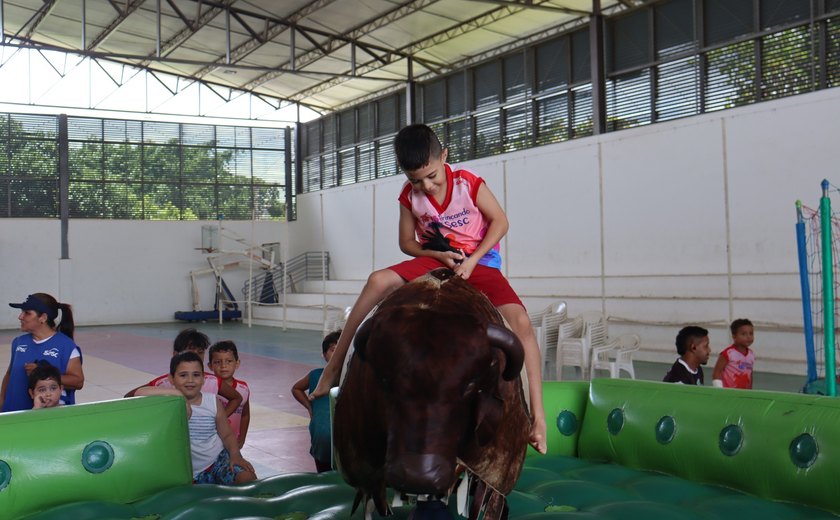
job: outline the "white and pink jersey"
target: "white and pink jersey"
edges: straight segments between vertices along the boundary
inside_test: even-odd
[[[486,234],[489,224],[476,205],[478,190],[484,180],[466,169],[454,170],[446,163],[447,191],[443,204],[438,204],[434,197],[413,188],[410,182],[406,182],[401,191],[399,201],[402,205],[411,210],[415,218],[415,234],[422,245],[424,233],[431,231],[430,223],[437,222],[441,225],[440,232],[449,239],[452,246],[463,251],[468,255],[475,251]],[[478,263],[489,267],[501,268],[500,245],[495,245]]]
[[[204,383],[201,391],[206,393],[217,394],[219,389],[220,380],[215,374],[204,372]],[[173,386],[169,380],[168,374],[165,374],[154,379],[145,386],[169,388],[173,388]]]
[[[231,426],[238,439],[240,439],[240,433],[243,409],[248,401],[250,394],[250,390],[246,382],[234,378],[233,388],[242,396],[242,400],[237,408],[228,418],[229,423]],[[229,401],[222,396],[218,396],[224,406],[226,407],[228,402]]]
[[[755,358],[754,350],[749,349],[746,355],[742,354],[735,345],[731,345],[722,351],[720,355],[726,359],[727,363],[723,370],[722,377],[723,386],[726,388],[731,388],[752,389],[752,375]]]

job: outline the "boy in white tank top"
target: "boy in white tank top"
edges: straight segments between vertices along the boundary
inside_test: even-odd
[[[136,391],[136,395],[180,395],[185,397],[189,420],[189,431],[194,483],[200,484],[207,483],[224,485],[243,484],[257,479],[253,466],[241,456],[237,439],[230,426],[216,394],[201,392],[204,381],[203,361],[196,353],[187,351],[173,356],[170,365],[170,378],[174,388],[156,387],[142,387]]]

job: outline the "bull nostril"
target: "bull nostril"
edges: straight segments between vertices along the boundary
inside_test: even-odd
[[[404,454],[396,460],[389,462],[386,472],[386,482],[390,487],[404,492],[416,494],[445,494],[453,483],[455,475],[454,462],[450,462],[446,457],[434,454]]]

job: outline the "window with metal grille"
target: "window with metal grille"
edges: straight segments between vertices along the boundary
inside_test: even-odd
[[[661,0],[605,18],[607,76],[604,88],[608,132],[840,85],[840,0]],[[593,134],[589,27],[577,27],[566,33],[419,85],[420,119],[429,123],[450,149],[450,160],[464,160]],[[390,97],[398,97],[402,109],[405,97],[403,92]],[[384,153],[377,147],[376,158]]]
[[[445,145],[449,150],[448,162],[452,163],[465,161],[469,159],[470,144],[471,140],[469,119],[464,118],[448,122],[445,126]]]
[[[357,182],[356,173],[356,158],[355,149],[350,149],[339,152],[339,172],[340,184],[343,185],[351,184]]]
[[[465,78],[464,71],[450,75],[446,79],[446,115],[450,117],[459,115],[465,113],[467,109],[465,99],[466,99]]]
[[[567,92],[537,100],[537,117],[538,123],[537,144],[542,145],[569,139],[568,124],[569,119],[568,114],[569,107]]]
[[[754,0],[703,0],[704,12],[705,41],[706,45],[719,43],[749,34],[754,31]]]
[[[504,152],[526,149],[532,146],[531,138],[532,136],[531,126],[532,116],[531,103],[527,102],[504,109]]]
[[[505,57],[502,62],[503,68],[504,98],[506,102],[515,102],[523,99],[528,93],[529,87],[526,80],[525,65],[525,56],[524,52],[520,51]]]
[[[706,88],[704,93],[706,110],[711,111],[738,106],[754,102],[756,98],[755,83],[755,41],[746,41],[711,51],[707,54],[706,81]]]
[[[626,15],[614,18],[608,22],[608,29],[606,33],[608,37],[608,46],[610,50],[607,54],[607,72],[621,71],[642,65],[651,61],[649,14],[649,10],[636,10]]]
[[[497,105],[501,100],[501,76],[500,63],[495,60],[478,66],[473,69],[474,97],[475,109],[481,109],[485,107]]]
[[[24,115],[18,114],[0,114],[0,217],[58,217],[58,148],[57,144],[58,120],[57,116]]]
[[[475,153],[477,157],[491,156],[502,152],[501,140],[500,116],[498,110],[496,110],[480,114],[475,116]]]
[[[618,130],[650,123],[651,113],[651,92],[650,69],[645,69],[639,72],[627,74],[608,80],[606,86],[607,120],[609,130]]]
[[[761,55],[762,60],[761,75],[761,98],[765,100],[788,96],[810,91],[815,87],[814,80],[816,73],[817,61],[811,50],[812,45],[810,28],[806,26],[801,26],[768,35],[761,39],[762,50]]]
[[[383,177],[397,174],[398,170],[395,153],[393,147],[393,138],[388,138],[377,141],[376,153],[377,177]]]
[[[569,38],[566,36],[537,45],[536,50],[536,70],[537,82],[536,89],[540,92],[560,87],[567,86],[569,79]]]
[[[699,87],[699,59],[695,55],[682,59],[661,64],[656,70],[657,76],[657,91],[655,97],[655,119],[661,121],[683,117],[699,113],[701,93]]]
[[[446,86],[446,78],[441,79],[430,83],[423,87],[423,116],[424,120],[430,122],[443,119],[445,116],[445,104],[446,98],[445,94]]]
[[[673,0],[672,1],[654,6],[655,46],[656,59],[660,59],[681,54],[696,49],[698,44],[694,31],[694,0]]]

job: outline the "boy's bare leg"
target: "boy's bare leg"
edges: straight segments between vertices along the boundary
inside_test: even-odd
[[[546,424],[542,396],[541,357],[538,343],[530,320],[523,306],[516,304],[506,304],[497,308],[522,343],[524,349],[525,357],[524,361],[528,382],[531,413],[533,418],[529,440],[532,446],[544,455],[547,449],[546,440]]]
[[[316,388],[310,395],[311,400],[328,394],[330,389],[338,383],[344,361],[355,333],[363,320],[374,307],[393,291],[405,284],[404,280],[395,272],[388,269],[382,269],[371,274],[357,301],[353,306],[336,344],[336,348],[332,357],[325,367]]]

